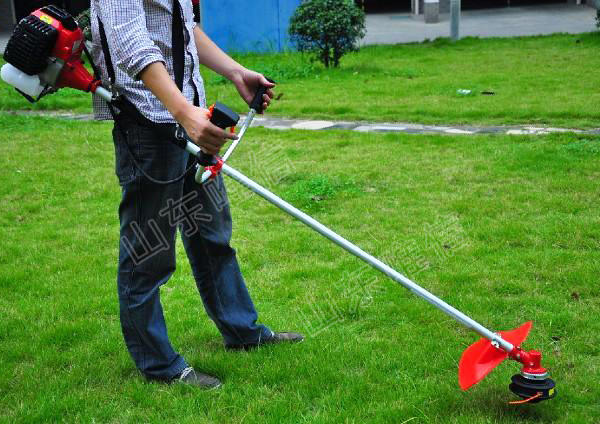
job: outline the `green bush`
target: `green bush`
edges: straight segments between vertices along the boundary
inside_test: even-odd
[[[87,9],[83,11],[76,17],[76,19],[85,36],[86,40],[91,41],[92,37],[91,34],[90,11],[90,9]]]
[[[365,34],[365,12],[355,4],[353,0],[304,0],[292,16],[289,31],[292,40],[300,51],[313,53],[326,67],[339,65],[340,58],[346,53],[357,49],[356,44]]]

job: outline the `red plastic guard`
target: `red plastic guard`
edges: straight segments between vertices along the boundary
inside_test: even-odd
[[[459,384],[462,390],[466,390],[480,381],[504,360],[508,358],[509,354],[500,348],[495,348],[489,340],[482,338],[470,346],[464,351],[459,364]],[[529,321],[517,329],[499,332],[503,339],[518,347],[525,341],[532,327],[532,322]]]

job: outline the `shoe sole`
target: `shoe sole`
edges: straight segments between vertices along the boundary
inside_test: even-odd
[[[288,344],[296,344],[304,342],[305,338],[300,339],[302,340],[291,341],[287,340],[278,342],[269,342],[260,344],[246,345],[225,345],[225,350],[234,352],[243,351],[250,351],[258,348],[265,347],[273,345]]]
[[[174,384],[180,385],[184,385],[190,387],[196,387],[203,390],[208,391],[210,391],[218,389],[222,387],[223,383],[221,381],[218,385],[210,387],[197,384],[195,384],[183,381],[178,381]]]

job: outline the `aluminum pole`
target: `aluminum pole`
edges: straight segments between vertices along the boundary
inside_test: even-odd
[[[222,157],[223,162],[226,162],[237,147],[243,138],[247,130],[251,125],[255,116],[256,116],[257,112],[255,109],[251,108],[244,122],[240,128],[240,132],[238,134],[238,139],[233,141],[233,142]],[[204,170],[204,167],[199,167],[197,171],[195,179],[198,183],[202,184],[209,180],[212,174],[209,170]]]
[[[108,103],[110,103],[112,99],[112,93],[101,86],[99,86],[95,89],[94,94],[98,96],[104,100]]]
[[[511,343],[505,340],[498,334],[494,333],[423,288],[376,258],[361,249],[305,213],[301,211],[225,163],[222,168],[222,172],[271,203],[302,222],[347,251],[351,253],[411,291],[451,317],[499,346],[507,352],[511,352],[514,347]]]
[[[451,38],[453,42],[459,40],[460,36],[459,30],[460,28],[461,4],[461,0],[451,0],[450,6],[451,18]]]

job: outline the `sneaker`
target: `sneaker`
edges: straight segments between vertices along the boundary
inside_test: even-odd
[[[284,343],[298,343],[304,341],[304,337],[301,333],[285,332],[273,332],[272,337],[268,339],[259,341],[258,343],[240,344],[226,344],[225,347],[228,350],[245,350],[247,351],[257,347],[266,345]]]
[[[191,367],[187,367],[178,376],[173,379],[173,382],[181,383],[206,389],[214,389],[219,388],[222,384],[220,380],[214,377],[207,374],[197,372]]]

